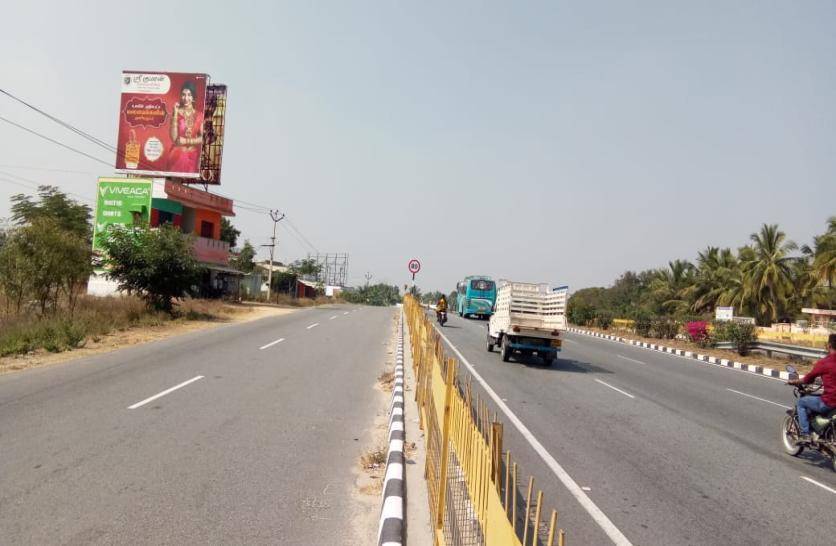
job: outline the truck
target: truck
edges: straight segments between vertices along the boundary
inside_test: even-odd
[[[489,321],[487,336],[487,350],[492,353],[495,347],[499,347],[502,360],[508,362],[512,356],[519,355],[526,358],[536,355],[541,358],[546,366],[552,365],[562,345],[561,334],[566,328],[566,318],[565,314],[568,291],[568,287],[564,286],[553,288],[548,283],[530,283],[506,281],[499,281],[495,310]]]

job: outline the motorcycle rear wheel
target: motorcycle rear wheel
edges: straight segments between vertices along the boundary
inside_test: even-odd
[[[798,436],[798,428],[794,417],[787,415],[782,423],[781,432],[781,439],[784,450],[789,455],[797,457],[803,452],[804,447],[795,443]]]

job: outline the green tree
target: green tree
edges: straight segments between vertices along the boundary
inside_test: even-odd
[[[230,260],[231,265],[240,271],[247,273],[253,272],[255,268],[255,263],[254,259],[256,255],[255,249],[247,239],[239,253]]]
[[[753,256],[742,264],[756,314],[756,320],[762,324],[776,321],[783,316],[787,308],[789,294],[793,287],[793,262],[797,259],[789,254],[797,249],[797,245],[786,238],[786,234],[779,229],[777,224],[768,225],[764,224],[759,232],[751,234]]]
[[[184,236],[176,227],[166,225],[153,230],[146,227],[129,229],[116,227],[111,228],[103,244],[106,255],[105,262],[109,270],[107,274],[118,282],[120,290],[136,293],[146,300],[148,305],[157,309],[172,312],[174,298],[182,297],[198,282],[203,269],[193,256],[191,238]]]
[[[305,258],[305,259],[294,261],[289,267],[290,271],[302,278],[306,278],[311,280],[320,281],[320,277],[322,272],[323,266],[314,259],[312,258]]]
[[[29,223],[12,231],[0,252],[0,288],[18,313],[25,298],[37,301],[41,314],[56,310],[62,301],[66,301],[71,311],[74,309],[77,298],[92,271],[90,245],[86,236],[68,230],[57,222],[42,216],[36,216]]]
[[[652,300],[657,313],[673,313],[677,315],[684,315],[690,307],[688,295],[689,287],[693,284],[695,276],[695,266],[687,260],[675,260],[668,263],[668,268],[658,270],[655,278],[650,284],[649,289]]]
[[[813,247],[805,245],[801,248],[803,255],[810,261],[811,271],[811,275],[828,289],[833,289],[836,278],[836,216],[828,218],[828,226],[827,230],[824,234],[814,237],[814,242]]]
[[[221,222],[220,240],[227,242],[230,246],[230,248],[236,248],[238,238],[241,234],[241,231],[235,228],[235,226],[226,217],[222,217]]]
[[[76,202],[55,186],[43,185],[38,187],[38,199],[22,194],[12,195],[11,202],[12,220],[19,225],[31,224],[39,219],[47,219],[53,222],[61,229],[89,240],[92,235],[91,220],[91,211],[89,206]]]
[[[374,285],[365,286],[349,289],[343,292],[342,296],[347,302],[354,303],[365,304],[379,306],[386,306],[393,305],[401,301],[401,296],[397,286],[388,285],[383,283],[379,283]]]

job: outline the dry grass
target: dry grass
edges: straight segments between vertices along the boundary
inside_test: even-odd
[[[378,383],[382,390],[389,392],[392,392],[394,387],[395,375],[393,371],[383,371],[378,378]]]
[[[81,297],[73,310],[66,308],[41,316],[33,312],[0,316],[0,357],[30,353],[34,351],[43,350],[54,353],[81,348],[91,341],[98,342],[106,335],[139,327],[155,327],[182,321],[228,321],[232,316],[252,311],[245,306],[233,305],[215,300],[186,299],[177,303],[174,313],[170,314],[149,309],[141,299],[132,296],[102,297]]]
[[[368,450],[361,455],[360,460],[361,467],[365,470],[375,470],[381,468],[386,462],[387,452],[386,448],[380,447],[379,448]]]

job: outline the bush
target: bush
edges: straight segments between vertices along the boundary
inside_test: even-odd
[[[744,323],[739,323],[732,321],[719,321],[714,324],[714,336],[717,341],[724,341],[731,342],[737,353],[744,356],[749,353],[751,346],[757,339],[756,329],[755,325]]]
[[[595,318],[596,313],[594,308],[590,306],[576,302],[570,299],[570,300],[567,306],[567,319],[573,324],[581,326],[588,326]]]
[[[651,331],[655,337],[663,339],[674,339],[679,332],[680,327],[680,323],[670,317],[660,317],[653,320],[651,326]]]
[[[686,328],[691,341],[697,343],[699,346],[704,347],[708,345],[709,341],[709,335],[707,329],[708,323],[704,321],[692,321],[687,323]]]
[[[600,328],[607,331],[612,324],[613,320],[613,315],[608,311],[599,311],[596,315],[595,319],[596,325]]]
[[[644,337],[649,337],[653,323],[653,319],[648,315],[637,315],[634,321],[634,329],[637,335]]]

